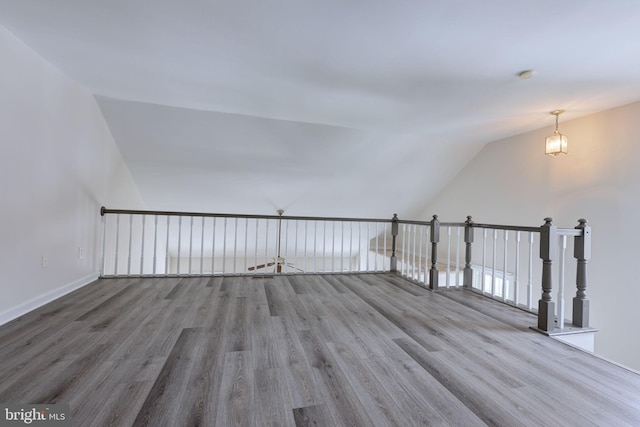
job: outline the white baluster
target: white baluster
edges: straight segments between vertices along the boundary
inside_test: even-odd
[[[298,263],[298,225],[299,221],[297,220],[295,220],[295,234],[294,253],[294,263],[297,267]]]
[[[215,257],[216,237],[216,217],[213,217],[212,222],[212,250],[211,271],[213,275],[215,272]]]
[[[254,265],[253,273],[255,276],[258,272],[258,269],[256,268],[258,264],[258,256],[259,234],[259,230],[260,220],[256,218],[255,223],[255,239],[254,258],[253,267]],[[266,219],[265,222],[267,221]]]
[[[225,274],[227,270],[226,267],[226,258],[227,228],[227,219],[225,216],[223,223],[223,244],[222,265],[222,273]]]
[[[425,225],[425,257],[424,276],[424,280],[425,286],[428,286],[429,269],[429,265],[430,253],[429,253],[431,245],[430,244],[430,227],[429,225]]]
[[[155,277],[156,273],[156,264],[158,257],[158,215],[154,215],[153,218],[153,274]]]
[[[557,308],[557,321],[559,329],[564,329],[565,307],[564,295],[565,279],[565,256],[567,244],[567,236],[563,234],[560,238],[560,246],[559,269],[558,303]]]
[[[304,221],[304,226],[305,224],[304,231],[304,251],[303,264],[305,272],[307,272],[307,255],[307,251],[308,241],[307,243],[308,237],[308,221]]]
[[[374,271],[378,272],[378,267],[377,262],[379,251],[379,225],[376,221],[375,226],[375,245],[374,266]]]
[[[129,276],[131,272],[131,262],[132,242],[133,220],[133,216],[131,213],[129,216],[129,231],[128,252],[127,271],[127,275]]]
[[[383,254],[384,254],[382,258],[383,265],[382,267],[383,271],[388,271],[386,262],[387,254],[387,240],[388,224],[386,223],[384,224],[383,237]]]
[[[370,271],[370,263],[369,259],[370,245],[370,224],[368,221],[366,224],[366,267],[365,271]]]
[[[189,252],[188,271],[188,275],[192,275],[192,264],[193,244],[193,216],[191,216],[190,219],[190,226],[189,247]]]
[[[265,256],[264,254],[265,274],[267,269],[266,264],[268,264],[268,246],[269,226],[269,220],[265,218]]]
[[[340,271],[344,273],[344,229],[345,223],[341,221],[341,239],[340,258]]]
[[[487,288],[486,287],[486,272],[485,274],[486,268],[486,242],[488,233],[488,229],[483,229],[483,235],[482,256],[482,276],[481,280],[482,288],[482,292],[485,293]]]
[[[237,257],[237,249],[238,229],[238,218],[234,218],[234,241],[233,262],[233,266],[232,273],[235,274],[237,273],[236,265]]]
[[[496,298],[495,297],[496,295],[495,291],[496,291],[495,285],[496,269],[497,247],[497,236],[498,230],[494,228],[493,237],[493,245],[492,252],[493,250],[492,257],[493,255],[492,264],[492,274],[491,291],[492,297]]]
[[[317,256],[316,258],[317,252],[317,221],[314,221],[314,243],[313,262],[313,272],[315,273],[317,270]]]
[[[141,246],[140,267],[139,274],[142,275],[143,273],[144,259],[145,239],[145,224],[146,216],[142,214],[142,233],[141,238],[142,236]]]
[[[406,277],[408,275],[408,271],[406,267],[405,259],[407,242],[406,241],[406,235],[407,233],[406,228],[407,230],[406,224],[403,224],[402,229],[402,267],[401,274]]]
[[[331,252],[332,256],[331,263],[331,271],[335,273],[335,227],[336,223],[337,222],[333,221],[331,222],[332,226],[332,233]]]
[[[452,227],[448,226],[446,227],[447,231],[447,261],[446,282],[446,288],[448,289],[450,286],[450,281],[451,259],[451,228]]]
[[[533,257],[534,233],[529,231],[529,248],[528,271],[527,299],[527,306],[529,310],[533,310]]]
[[[182,226],[182,222],[183,218],[181,215],[179,218],[179,226],[178,243],[178,247],[177,268],[177,275],[180,275],[181,253],[181,246]]]
[[[169,273],[169,266],[170,262],[169,255],[169,246],[170,226],[170,216],[167,216],[167,233],[166,237],[165,256],[165,275],[166,277]]]
[[[114,275],[118,277],[118,265],[119,251],[120,223],[120,214],[116,214],[116,243],[115,250],[116,248],[115,257],[115,262]]]
[[[245,233],[244,246],[243,269],[241,273],[241,274],[245,274],[247,270],[248,246],[248,229],[249,219],[245,217]]]
[[[508,230],[503,230],[504,239],[503,258],[503,272],[502,277],[503,275],[502,286],[502,294],[503,300],[505,303],[508,299],[507,276],[507,271],[508,249]]]
[[[104,214],[102,219],[103,225],[102,256],[102,267],[101,276],[107,275],[107,258],[108,260],[107,251],[107,230],[109,223],[108,219],[110,215]]]
[[[460,277],[460,260],[461,238],[461,227],[456,227],[456,260],[455,264],[456,268],[456,272],[455,283],[456,287],[457,287],[461,286]]]
[[[205,222],[205,216],[201,217],[201,237],[200,258],[200,275],[203,275],[204,252],[204,242]]]
[[[422,265],[422,261],[423,257],[422,256],[423,234],[423,226],[420,226],[419,229],[418,256],[418,281],[424,283],[424,279],[422,278],[426,277],[426,273],[423,270]]]
[[[326,225],[327,221],[323,221],[323,244],[322,257],[323,255],[322,262],[322,272],[326,272]]]
[[[516,238],[516,251],[515,268],[514,291],[514,301],[516,305],[519,305],[519,291],[520,283],[519,278],[520,250],[521,232],[517,230],[515,240]]]
[[[289,222],[285,221],[286,226],[284,228],[284,259],[285,261],[282,267],[284,272],[288,272],[289,253],[288,248],[289,247],[288,243],[289,237],[288,239],[289,229]]]

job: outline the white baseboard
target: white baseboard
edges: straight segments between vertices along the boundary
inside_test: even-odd
[[[59,288],[45,294],[32,299],[18,306],[0,313],[0,326],[44,305],[50,302],[86,285],[98,279],[100,276],[100,272],[95,272]]]

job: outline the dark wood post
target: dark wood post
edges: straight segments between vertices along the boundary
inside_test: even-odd
[[[467,215],[467,220],[465,221],[465,225],[464,240],[466,245],[465,256],[465,264],[463,278],[463,287],[471,289],[473,286],[473,272],[471,267],[472,253],[472,244],[474,240],[474,233],[472,217]]]
[[[392,220],[391,230],[392,236],[392,254],[390,260],[390,272],[397,272],[397,259],[396,250],[398,231],[399,226],[398,225],[398,216],[394,213]]]
[[[538,329],[545,331],[551,331],[554,329],[555,317],[555,305],[552,299],[551,290],[552,292],[552,266],[557,254],[557,228],[552,223],[552,218],[545,218],[545,224],[541,226],[540,233],[540,257],[543,263],[542,268],[542,293],[538,308]]]
[[[429,289],[434,290],[438,290],[438,280],[437,257],[437,248],[440,236],[440,222],[437,215],[433,215],[433,218],[430,225],[430,239],[432,246],[431,267],[429,277]]]
[[[577,261],[576,284],[577,290],[576,295],[573,299],[573,312],[572,321],[573,325],[580,327],[589,327],[589,302],[586,298],[587,276],[587,263],[591,256],[591,227],[587,225],[587,219],[579,219],[579,225],[574,228],[581,230],[582,234],[574,238],[574,256]]]

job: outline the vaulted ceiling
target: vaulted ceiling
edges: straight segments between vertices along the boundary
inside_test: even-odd
[[[83,0],[0,0],[0,24],[94,95],[149,209],[271,214],[281,207],[290,215],[314,215],[388,217],[395,211],[406,217],[420,211],[487,142],[553,125],[549,110],[566,109],[562,121],[640,100],[640,2],[633,0],[541,0],[530,2],[499,0],[410,1],[136,0],[87,1]],[[516,73],[529,69],[536,70],[533,79],[520,80]]]

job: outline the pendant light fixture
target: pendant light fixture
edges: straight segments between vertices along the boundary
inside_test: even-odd
[[[555,129],[552,136],[546,137],[545,146],[545,154],[555,156],[559,154],[567,154],[568,141],[566,136],[562,134],[558,131],[558,116],[564,112],[564,110],[555,110],[550,112],[551,115],[555,115]]]

